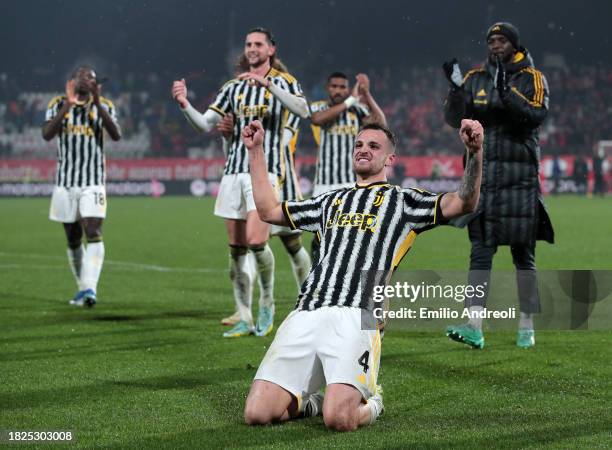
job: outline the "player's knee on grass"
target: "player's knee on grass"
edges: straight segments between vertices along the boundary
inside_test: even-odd
[[[352,386],[341,384],[329,384],[327,390],[323,404],[323,416],[326,427],[338,431],[352,431],[357,429],[359,420],[358,411],[362,398],[360,392]]]
[[[299,252],[302,247],[302,244],[300,235],[288,235],[284,236],[281,236],[281,240],[285,248],[290,255],[294,255]]]
[[[325,426],[330,429],[341,432],[357,430],[358,422],[354,412],[351,411],[347,408],[340,408],[326,411],[324,402],[324,410],[323,415]]]
[[[295,399],[286,391],[273,383],[261,380],[255,380],[248,395],[245,405],[244,416],[246,425],[265,425],[280,421],[285,413],[292,409],[297,409]]]
[[[98,242],[102,241],[102,224],[103,220],[99,218],[82,218],[82,224],[85,231],[86,238],[88,243]]]
[[[69,248],[74,249],[80,247],[82,243],[83,230],[81,225],[78,221],[74,223],[65,223],[63,224]]]

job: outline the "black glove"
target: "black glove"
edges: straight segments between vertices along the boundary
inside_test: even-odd
[[[462,86],[463,78],[457,59],[454,58],[450,61],[444,62],[442,66],[446,77],[450,84],[452,89],[458,89]]]
[[[494,84],[501,98],[504,98],[507,94],[509,90],[507,83],[507,75],[502,62],[498,56],[496,59],[496,71],[494,79]]]

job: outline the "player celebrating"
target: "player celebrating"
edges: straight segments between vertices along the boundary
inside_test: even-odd
[[[320,257],[311,270],[298,297],[296,308],[283,322],[259,368],[246,402],[245,419],[248,424],[265,424],[322,412],[326,426],[339,431],[354,430],[361,425],[372,424],[383,411],[382,394],[376,383],[380,356],[380,331],[361,330],[362,311],[368,309],[368,300],[362,299],[360,277],[363,270],[390,272],[399,264],[417,234],[449,219],[473,211],[478,202],[481,174],[483,130],[478,121],[464,120],[460,132],[461,138],[466,147],[466,167],[462,182],[457,192],[436,195],[416,189],[404,189],[386,183],[386,168],[394,163],[395,155],[395,137],[386,127],[376,124],[365,125],[357,136],[353,152],[353,164],[358,182],[351,188],[338,189],[304,201],[278,202],[267,174],[264,144],[267,137],[259,121],[255,121],[242,130],[243,140],[249,151],[249,161],[255,202],[261,218],[267,222],[318,233],[321,240]],[[323,405],[317,391],[327,382]]]
[[[314,196],[336,189],[346,187],[351,187],[355,181],[355,176],[352,165],[352,156],[354,141],[358,131],[364,123],[375,123],[386,124],[385,115],[374,99],[370,92],[370,81],[366,74],[358,74],[352,91],[350,91],[348,78],[344,73],[334,72],[328,77],[326,88],[329,96],[328,100],[313,102],[310,107],[313,134],[319,148],[315,172],[314,191]],[[313,238],[312,245],[313,260],[317,260],[318,255],[319,241]],[[365,104],[361,103],[362,98]]]
[[[285,162],[285,175],[279,188],[279,200],[282,201],[303,199],[301,192],[297,173],[294,161],[294,154],[296,150],[299,131],[299,125],[300,117],[290,113],[288,119],[285,129],[285,137],[283,140],[283,158]],[[300,230],[293,230],[288,227],[280,227],[276,225],[272,225],[271,230],[271,234],[279,237],[289,255],[292,269],[296,282],[299,291],[309,272],[311,265],[310,257],[307,251],[302,244]]]
[[[290,75],[275,69],[276,47],[270,31],[262,28],[254,28],[246,35],[243,59],[250,69],[224,84],[215,100],[203,115],[191,106],[187,99],[187,89],[184,79],[173,83],[172,94],[190,122],[198,131],[211,131],[226,114],[233,113],[235,120],[234,130],[215,207],[215,215],[225,218],[230,248],[230,277],[233,283],[235,299],[241,320],[228,332],[224,333],[224,337],[238,337],[254,333],[259,337],[267,334],[273,329],[274,303],[273,296],[274,274],[274,256],[268,244],[270,226],[259,219],[255,206],[248,169],[248,160],[244,144],[240,138],[240,130],[254,119],[261,120],[268,133],[265,148],[268,178],[276,186],[284,174],[284,162],[281,154],[285,126],[290,112],[302,117],[308,117],[308,106],[297,80]],[[252,249],[255,256],[261,290],[260,307],[257,321],[254,328],[251,310],[252,279],[247,249]]]
[[[105,252],[102,236],[102,224],[106,215],[107,203],[105,188],[105,164],[103,130],[116,142],[122,137],[113,103],[100,95],[101,87],[98,83],[95,71],[89,65],[76,68],[66,85],[65,94],[51,99],[46,112],[46,121],[42,129],[42,137],[48,141],[58,135],[58,154],[56,184],[53,191],[49,216],[51,220],[63,223],[68,243],[68,257],[72,271],[77,281],[78,291],[69,304],[93,307],[97,302],[96,292]],[[85,249],[81,243],[84,231],[88,243]]]
[[[298,127],[300,118],[291,113],[288,117],[283,140],[283,156],[285,163],[285,175],[278,192],[280,200],[301,200],[302,196],[293,156],[296,150],[299,131]],[[271,235],[279,237],[290,258],[290,262],[297,286],[298,292],[305,280],[311,265],[310,256],[301,243],[301,230],[292,230],[288,227],[283,227],[271,225]],[[227,114],[217,125],[217,129],[222,133],[224,140],[224,146],[231,141],[234,128],[233,114]],[[240,320],[240,314],[237,310],[233,315],[222,319],[221,324],[226,325],[233,325]]]

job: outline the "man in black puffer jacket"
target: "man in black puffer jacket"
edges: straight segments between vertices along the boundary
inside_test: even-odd
[[[487,33],[488,58],[481,68],[469,71],[463,78],[456,59],[443,64],[443,68],[451,86],[445,105],[445,118],[449,125],[458,128],[463,118],[480,120],[485,130],[483,176],[479,206],[475,214],[463,218],[459,226],[468,224],[471,249],[469,285],[488,284],[494,254],[498,245],[510,245],[517,274],[520,309],[520,318],[517,346],[525,348],[535,345],[532,314],[540,312],[535,261],[535,240],[554,241],[554,233],[541,196],[538,176],[540,155],[538,129],[548,113],[548,85],[542,73],[534,68],[533,60],[526,49],[520,45],[518,30],[511,23],[499,22],[490,27]],[[476,348],[483,348],[482,319],[487,295],[481,298],[473,297],[466,302],[471,317],[467,324],[447,327],[447,336]]]

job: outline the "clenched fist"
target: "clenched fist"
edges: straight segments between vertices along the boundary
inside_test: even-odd
[[[262,147],[264,138],[264,130],[262,125],[259,120],[255,120],[246,126],[242,129],[242,138],[245,145],[250,152],[258,147]]]
[[[178,80],[173,82],[172,89],[172,96],[183,109],[187,106],[188,102],[187,97],[187,89],[185,79]]]
[[[462,141],[466,147],[466,148],[471,154],[478,153],[482,149],[484,137],[484,129],[478,120],[463,119],[461,122],[460,135]]]

